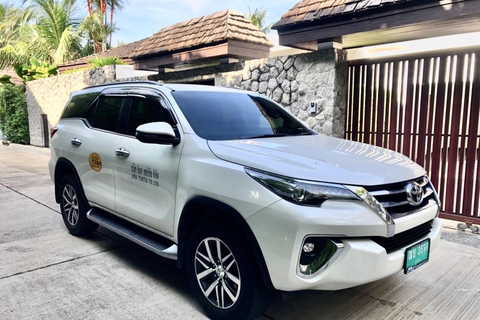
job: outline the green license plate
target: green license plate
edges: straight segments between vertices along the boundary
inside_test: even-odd
[[[430,239],[427,239],[411,247],[407,248],[405,252],[404,273],[408,274],[412,272],[424,264],[429,261],[430,243]]]

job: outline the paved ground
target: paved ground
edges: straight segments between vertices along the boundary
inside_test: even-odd
[[[172,319],[205,319],[189,289],[184,276],[171,261],[160,258],[102,228],[89,239],[70,237],[64,226],[53,198],[53,186],[49,179],[47,165],[49,154],[47,149],[14,145],[7,147],[0,145],[0,319]],[[456,223],[447,223],[443,237],[439,249],[434,252],[429,263],[407,277],[400,273],[388,279],[352,289],[335,292],[302,292],[285,301],[280,294],[276,294],[270,307],[261,319],[422,319],[480,319],[480,235],[455,231]]]

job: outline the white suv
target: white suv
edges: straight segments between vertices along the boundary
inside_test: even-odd
[[[356,286],[389,276],[402,270],[407,274],[427,262],[440,237],[439,200],[423,168],[401,154],[385,149],[317,134],[276,103],[261,95],[234,89],[191,85],[163,85],[152,82],[132,82],[90,87],[72,94],[59,123],[52,131],[50,171],[66,227],[74,236],[93,232],[99,225],[114,231],[162,256],[179,261],[177,266],[186,268],[193,292],[208,315],[215,319],[249,319],[258,315],[267,307],[271,290],[292,291],[309,289],[335,290]]]

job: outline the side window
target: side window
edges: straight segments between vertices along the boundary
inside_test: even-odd
[[[93,93],[80,94],[73,96],[68,103],[62,115],[61,119],[68,118],[77,117],[81,117],[84,111],[90,104],[98,95],[98,92],[91,92]]]
[[[121,109],[125,99],[125,97],[105,96],[100,98],[95,108],[89,109],[85,115],[85,117],[89,122],[92,126],[92,127],[109,131],[116,132],[117,130],[118,123]]]
[[[172,125],[174,124],[173,120],[168,110],[165,109],[162,105],[160,100],[156,97],[149,97],[145,99],[143,98],[134,98],[128,120],[127,134],[135,136],[136,128],[140,125],[152,122],[166,122]]]

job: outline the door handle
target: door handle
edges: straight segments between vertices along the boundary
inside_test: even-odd
[[[116,148],[116,153],[118,157],[123,158],[127,158],[130,154],[131,153],[122,147],[117,149]]]
[[[71,144],[75,146],[80,146],[82,143],[81,139],[80,141],[76,136],[75,138],[71,139]]]

